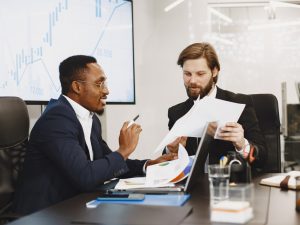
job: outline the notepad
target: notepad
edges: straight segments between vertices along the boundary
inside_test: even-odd
[[[88,203],[94,202],[93,203],[94,208],[98,206],[98,205],[102,203],[109,204],[124,204],[143,205],[163,206],[183,206],[187,201],[190,197],[190,195],[188,194],[160,194],[156,195],[152,194],[146,194],[144,200],[142,201],[128,201],[124,200],[120,201],[117,200],[109,202],[108,201],[94,200]]]
[[[295,178],[296,176],[300,176],[300,171],[291,171],[287,173],[284,173],[267,178],[265,178],[260,181],[260,184],[269,186],[280,187],[280,184],[282,180],[286,178],[285,177],[289,175],[290,177],[289,181],[288,182],[288,188],[291,189],[300,189],[300,186],[297,187]]]
[[[244,223],[248,221],[252,218],[253,218],[253,210],[249,202],[245,201],[233,201],[227,200],[229,201],[223,201],[216,204],[211,207],[211,221],[219,222],[238,223]]]

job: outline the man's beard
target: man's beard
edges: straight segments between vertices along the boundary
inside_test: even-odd
[[[188,97],[194,100],[197,100],[199,96],[200,93],[200,98],[202,99],[204,97],[210,92],[212,88],[214,83],[213,78],[212,76],[211,79],[210,79],[208,84],[203,88],[200,88],[200,90],[198,94],[196,96],[195,94],[190,92],[189,87],[186,87],[186,90]]]
[[[105,109],[104,108],[100,110],[95,112],[96,114],[100,116],[104,113]]]

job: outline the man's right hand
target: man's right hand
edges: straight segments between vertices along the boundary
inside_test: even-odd
[[[186,145],[187,137],[179,137],[174,140],[174,141],[167,145],[168,150],[172,153],[178,153],[179,143],[183,145],[185,147]]]
[[[122,155],[125,160],[129,157],[129,156],[135,149],[138,143],[139,137],[140,132],[141,134],[142,129],[140,125],[136,124],[135,123],[128,127],[129,122],[125,122],[122,127],[120,131],[119,140],[119,149],[116,151],[118,152]]]

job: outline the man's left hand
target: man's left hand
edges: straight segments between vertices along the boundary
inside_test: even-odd
[[[240,150],[244,148],[245,143],[244,134],[244,130],[242,126],[238,123],[234,122],[229,122],[225,124],[225,126],[220,129],[219,136],[222,140],[231,141],[235,147],[236,149]]]
[[[165,154],[161,156],[154,160],[148,160],[146,164],[146,169],[147,167],[148,166],[149,166],[159,163],[167,161],[169,161],[173,160],[178,159],[178,155],[175,153],[167,153],[169,154]]]

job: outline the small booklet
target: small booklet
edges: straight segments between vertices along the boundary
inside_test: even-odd
[[[260,182],[260,184],[269,186],[280,187],[280,183],[288,176],[290,176],[289,180],[288,181],[288,188],[291,189],[300,189],[300,186],[296,186],[296,182],[295,177],[300,176],[300,171],[291,171],[287,173],[284,173],[267,178],[262,179]]]

